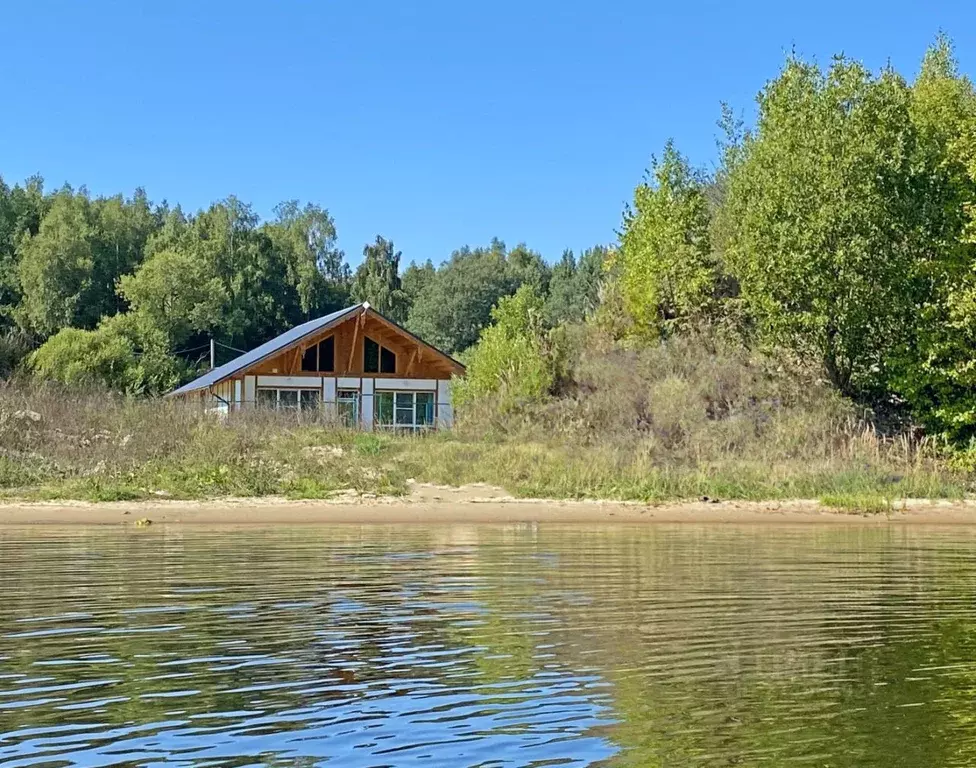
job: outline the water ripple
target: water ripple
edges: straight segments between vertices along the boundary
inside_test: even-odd
[[[112,530],[0,529],[0,766],[202,765],[481,766],[705,766],[802,764],[820,766],[976,766],[976,540],[967,529],[882,528],[505,526],[345,527]]]

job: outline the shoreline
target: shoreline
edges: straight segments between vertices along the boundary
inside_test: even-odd
[[[891,512],[865,512],[831,509],[814,500],[764,501],[690,501],[649,504],[639,502],[579,500],[518,499],[490,486],[445,487],[419,484],[405,497],[375,497],[371,495],[346,494],[329,500],[293,500],[274,497],[252,498],[227,498],[195,501],[159,500],[110,502],[58,501],[0,501],[0,526],[47,525],[130,525],[147,519],[154,525],[438,524],[558,523],[595,524],[731,523],[738,524],[976,525],[976,500],[961,501],[912,499],[897,502]]]

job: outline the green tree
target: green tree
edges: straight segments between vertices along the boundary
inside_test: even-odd
[[[119,278],[135,269],[143,259],[144,249],[149,238],[159,227],[161,221],[151,207],[143,189],[137,189],[132,199],[126,200],[122,195],[94,200],[92,204],[92,294],[85,299],[96,304],[89,310],[93,316],[98,311],[98,317],[124,311],[125,306],[116,290],[116,285]]]
[[[916,332],[897,359],[893,388],[911,404],[916,417],[931,429],[962,443],[976,437],[976,367],[972,358],[976,343],[976,242],[970,225],[972,204],[976,199],[976,92],[971,81],[960,74],[949,40],[942,35],[925,55],[918,77],[912,85],[910,113],[918,135],[916,162],[921,190],[916,202],[926,223],[927,250],[920,259],[919,274],[923,295],[917,305]]]
[[[131,309],[164,333],[176,344],[181,344],[198,332],[203,332],[220,327],[228,300],[224,284],[218,276],[212,264],[198,258],[191,251],[163,250],[153,254],[134,275],[124,275],[119,282],[119,292],[129,304]]]
[[[431,284],[436,277],[436,270],[431,260],[428,259],[423,265],[411,263],[404,272],[401,281],[401,286],[407,298],[408,306],[412,308],[417,299],[428,290]]]
[[[304,320],[347,306],[351,279],[349,267],[345,262],[343,252],[336,247],[336,231],[334,222],[328,211],[316,205],[307,204],[303,207],[296,201],[287,201],[275,207],[275,220],[263,227],[271,239],[274,249],[286,266],[286,280],[294,289],[298,304],[297,311]]]
[[[363,250],[363,260],[356,270],[352,281],[351,294],[353,301],[358,303],[368,301],[374,309],[397,323],[406,322],[409,300],[408,295],[402,290],[399,268],[401,253],[395,250],[394,243],[378,235],[374,243],[366,245]]]
[[[492,309],[502,297],[513,294],[521,284],[529,284],[539,293],[549,280],[548,268],[538,254],[521,245],[513,251],[514,258],[510,259],[505,244],[496,237],[487,248],[471,248],[466,246],[453,253],[428,282],[426,290],[417,296],[409,313],[408,328],[437,347],[451,353],[462,351],[476,342],[482,330],[490,323]]]
[[[0,328],[10,328],[14,323],[14,313],[22,297],[19,270],[19,257],[17,248],[22,238],[36,234],[45,210],[42,180],[38,177],[29,178],[24,186],[16,185],[12,188],[8,187],[0,176]]]
[[[167,353],[167,338],[154,326],[144,323],[141,317],[129,314],[107,318],[95,329],[63,328],[28,357],[28,366],[36,377],[69,385],[95,385],[130,394],[161,394],[176,385],[185,372],[185,365]]]
[[[582,253],[578,262],[571,250],[564,251],[561,259],[552,269],[548,295],[546,299],[546,313],[549,324],[555,326],[565,323],[580,323],[598,306],[600,286],[603,276],[604,265],[609,252],[605,247],[598,246],[587,250]]]
[[[547,346],[547,334],[543,299],[528,282],[513,295],[502,297],[491,313],[494,323],[483,331],[478,342],[468,353],[466,377],[455,382],[453,393],[455,404],[461,409],[490,397],[498,397],[497,407],[503,411],[516,405],[541,399],[549,393],[554,383],[554,372]]]
[[[633,319],[637,333],[655,336],[672,328],[706,316],[716,295],[719,267],[713,254],[710,238],[710,216],[705,179],[690,168],[687,161],[669,140],[660,161],[654,159],[649,175],[635,190],[633,206],[626,208],[618,253],[620,287],[625,307]]]
[[[210,335],[217,335],[231,345],[244,348],[256,345],[304,319],[297,281],[302,280],[296,271],[290,271],[291,250],[277,249],[271,236],[263,229],[250,206],[232,197],[184,221],[181,214],[171,214],[163,224],[163,230],[150,242],[147,259],[131,278],[120,280],[120,291],[133,307],[151,317],[157,326],[171,332],[173,344],[199,341]]]
[[[905,82],[890,69],[874,77],[863,66],[838,57],[826,71],[791,57],[781,74],[760,93],[758,121],[754,133],[746,139],[736,166],[729,171],[723,212],[730,238],[723,251],[762,342],[787,346],[820,363],[831,381],[846,395],[864,394],[883,384],[890,355],[908,339],[918,294],[915,268],[928,247],[919,225],[919,200],[913,165],[916,134],[910,115],[911,94]]]
[[[141,261],[146,242],[159,223],[143,192],[139,189],[131,200],[126,200],[121,196],[91,200],[84,188],[77,192],[66,186],[54,195],[34,234],[25,233],[20,239],[18,273],[22,297],[18,313],[22,325],[42,336],[48,336],[65,327],[93,328],[102,317],[112,315],[125,308],[116,292],[116,281]]]
[[[93,232],[90,201],[84,192],[76,194],[67,186],[56,194],[35,235],[22,238],[19,249],[19,276],[23,295],[20,307],[20,321],[26,328],[47,337],[62,328],[74,326],[92,326],[98,318],[87,305],[86,298],[91,295],[94,258],[92,247]]]
[[[506,260],[506,272],[513,290],[523,285],[530,285],[537,294],[544,296],[548,293],[551,276],[551,270],[539,253],[528,248],[523,242],[507,253]]]

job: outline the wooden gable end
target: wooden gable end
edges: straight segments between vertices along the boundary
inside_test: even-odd
[[[262,375],[315,376],[328,375],[444,379],[463,374],[464,367],[416,339],[398,326],[369,309],[365,308],[336,325],[306,338],[241,373]],[[306,350],[330,337],[334,337],[334,371],[326,373],[302,371],[302,360]],[[368,338],[397,355],[395,373],[377,373],[364,371],[364,338]]]

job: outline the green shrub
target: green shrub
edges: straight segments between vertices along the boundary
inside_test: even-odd
[[[504,411],[519,403],[541,400],[550,392],[554,383],[553,362],[549,353],[544,322],[544,301],[531,285],[524,285],[513,295],[501,299],[492,311],[494,324],[483,331],[480,340],[467,357],[467,370],[465,378],[455,382],[453,393],[455,405],[460,408],[487,398],[497,398],[497,407]]]

